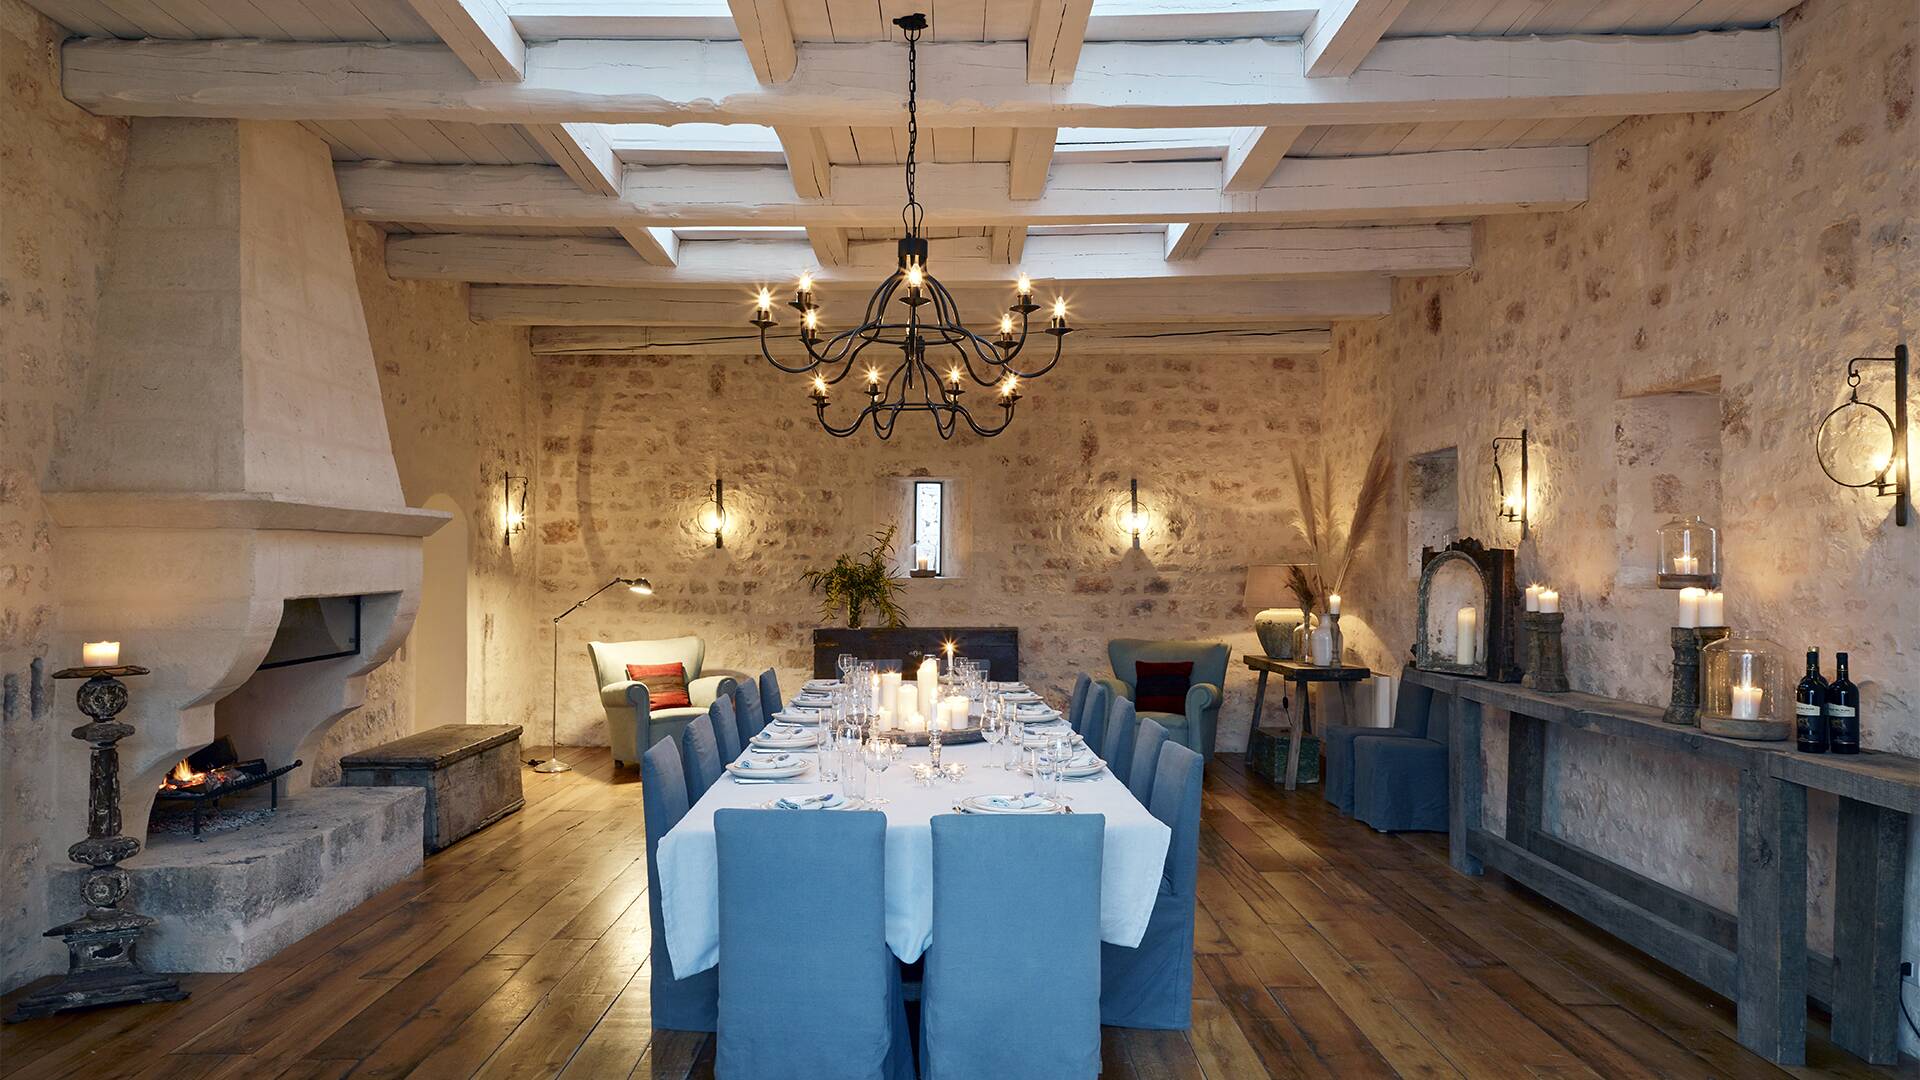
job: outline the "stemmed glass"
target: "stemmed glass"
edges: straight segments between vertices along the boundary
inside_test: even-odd
[[[1005,732],[1004,725],[996,702],[989,702],[982,718],[982,734],[990,747],[989,768],[1005,769],[999,747]]]
[[[865,764],[874,774],[867,803],[872,806],[883,806],[892,801],[879,795],[879,780],[894,760],[891,736],[876,733],[863,743],[862,757]]]
[[[836,663],[843,685],[849,682],[849,674],[857,663],[856,657],[850,653],[843,653],[838,655]]]

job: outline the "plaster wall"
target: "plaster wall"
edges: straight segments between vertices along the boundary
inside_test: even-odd
[[[1783,18],[1784,89],[1737,114],[1631,119],[1593,145],[1590,201],[1567,214],[1491,218],[1480,226],[1474,270],[1462,276],[1397,282],[1393,316],[1337,329],[1324,420],[1332,461],[1358,462],[1383,424],[1392,425],[1399,459],[1458,447],[1460,532],[1519,550],[1521,578],[1559,588],[1565,612],[1568,667],[1575,689],[1649,703],[1665,701],[1674,595],[1655,590],[1646,572],[1658,522],[1698,505],[1721,525],[1728,621],[1776,640],[1793,656],[1808,646],[1849,651],[1864,700],[1866,746],[1920,755],[1920,527],[1894,528],[1890,500],[1834,486],[1815,463],[1812,436],[1821,417],[1845,396],[1845,362],[1920,336],[1920,270],[1914,244],[1920,213],[1920,121],[1914,114],[1918,14],[1914,5],[1811,0]],[[1735,903],[1735,778],[1584,733],[1552,732],[1549,827],[1576,842],[1726,908]],[[1399,528],[1349,582],[1347,637],[1376,668],[1398,668],[1412,641],[1416,577]],[[1532,529],[1523,543],[1517,526],[1496,520],[1490,440],[1527,428],[1533,437]],[[1833,805],[1815,797],[1810,894],[1817,941],[1830,933]],[[1705,437],[1684,413],[1652,407],[1640,396],[1678,391],[1711,395]],[[1920,956],[1920,829],[1910,859],[1907,956]],[[1504,748],[1491,746],[1492,795],[1504,793]],[[1890,407],[1891,380],[1869,377],[1861,392]]]
[[[535,496],[542,612],[556,614],[615,576],[647,575],[656,591],[644,599],[613,589],[561,624],[560,742],[604,746],[608,738],[584,642],[698,634],[706,639],[708,667],[754,672],[773,666],[790,689],[811,664],[811,630],[822,617],[799,575],[867,545],[866,536],[889,522],[901,525],[897,565],[908,566],[907,477],[952,480],[959,577],[909,581],[902,600],[915,626],[1011,625],[1020,630],[1023,677],[1038,687],[1064,694],[1077,671],[1107,674],[1106,642],[1117,637],[1224,639],[1234,647],[1218,739],[1220,748],[1241,746],[1252,704],[1251,677],[1237,656],[1258,647],[1241,600],[1248,563],[1284,561],[1296,548],[1287,520],[1294,487],[1282,469],[1289,448],[1310,450],[1321,376],[1316,361],[1288,358],[1081,357],[1030,383],[1018,417],[1006,435],[939,440],[924,417],[904,417],[893,440],[832,438],[814,423],[803,378],[781,375],[760,358],[582,356],[547,358],[543,368],[543,449]],[[716,475],[724,478],[729,528],[721,551],[698,525]],[[1151,522],[1136,553],[1118,522],[1134,475]]]

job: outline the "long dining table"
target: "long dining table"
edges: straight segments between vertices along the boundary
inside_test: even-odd
[[[893,954],[906,964],[918,960],[931,943],[932,911],[931,818],[954,811],[956,800],[975,794],[1023,794],[1036,786],[1027,773],[993,767],[987,743],[944,746],[942,762],[964,765],[962,778],[921,784],[909,766],[929,759],[926,747],[910,748],[885,772],[869,771],[866,794],[890,800],[877,808],[887,818],[885,884],[886,939]],[[840,790],[840,784],[820,782],[816,766],[794,783],[743,783],[728,775],[716,782],[660,842],[657,854],[665,935],[674,970],[684,976],[716,966],[719,957],[718,872],[714,817],[721,808],[758,808],[779,797],[797,798]],[[1136,947],[1144,935],[1161,881],[1171,834],[1109,770],[1094,779],[1062,782],[1071,812],[1103,814],[1105,823],[1101,891],[1101,937],[1104,942]],[[1009,896],[1009,912],[1045,898]],[[842,812],[831,810],[786,810],[773,812]]]

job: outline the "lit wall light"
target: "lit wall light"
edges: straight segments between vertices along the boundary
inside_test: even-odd
[[[711,498],[703,510],[700,523],[703,531],[711,533],[715,549],[724,549],[724,536],[728,523],[724,500],[724,482],[717,475],[712,487]]]
[[[1520,523],[1522,540],[1528,537],[1530,523],[1529,432],[1525,427],[1518,436],[1496,437],[1491,441],[1497,496],[1500,501],[1498,515],[1503,520]],[[1518,451],[1509,451],[1510,456],[1517,453],[1518,486],[1509,487],[1502,463],[1501,443],[1515,443]]]
[[[1878,495],[1895,497],[1895,525],[1906,526],[1911,495],[1911,479],[1909,469],[1909,425],[1907,405],[1910,358],[1907,344],[1896,345],[1893,357],[1858,357],[1849,361],[1847,368],[1848,397],[1822,419],[1816,435],[1816,455],[1822,469],[1835,483],[1848,488],[1870,488]],[[1894,377],[1894,412],[1891,418],[1883,408],[1859,398],[1860,365],[1891,363]]]
[[[1137,477],[1130,480],[1129,510],[1120,516],[1122,528],[1129,533],[1132,547],[1137,550],[1141,548],[1141,535],[1148,522],[1148,516],[1141,511],[1139,506]]]
[[[508,473],[503,476],[502,526],[505,541],[510,545],[514,537],[526,531],[529,477]]]

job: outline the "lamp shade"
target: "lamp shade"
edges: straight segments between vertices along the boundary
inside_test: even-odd
[[[1269,608],[1297,606],[1297,601],[1288,583],[1289,572],[1293,567],[1311,565],[1304,563],[1288,563],[1284,564],[1254,564],[1248,566],[1243,603],[1245,610],[1256,611]]]

